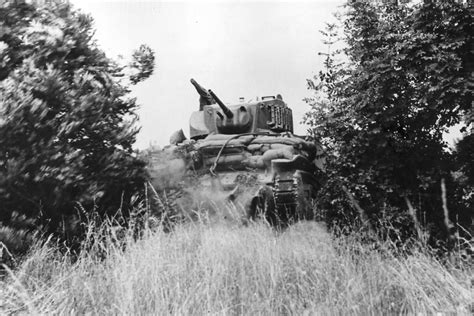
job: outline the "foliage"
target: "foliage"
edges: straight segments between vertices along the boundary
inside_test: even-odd
[[[153,72],[155,64],[155,60],[153,51],[149,47],[145,45],[141,45],[138,49],[133,52],[132,57],[132,61],[130,64],[130,68],[134,69],[134,73],[130,76],[130,80],[133,84],[137,84],[137,83],[142,81],[150,76]]]
[[[130,86],[121,82],[125,69],[106,56],[97,46],[94,40],[93,21],[91,17],[76,11],[68,4],[49,3],[48,7],[14,3],[0,8],[0,207],[1,221],[7,222],[13,212],[39,218],[53,229],[75,212],[75,207],[80,204],[86,209],[95,208],[103,213],[116,212],[121,206],[125,211],[128,198],[145,179],[144,162],[137,158],[132,146],[137,132],[135,111],[137,107],[135,100],[129,97]],[[135,64],[139,69],[130,81],[135,83],[151,75],[154,65],[153,51],[142,45]]]
[[[456,148],[455,156],[458,170],[454,173],[456,180],[460,185],[458,192],[458,199],[461,200],[464,205],[467,209],[474,209],[474,132],[467,135],[457,143]],[[472,222],[471,225],[474,225]]]
[[[448,198],[454,191],[450,173],[455,168],[452,158],[442,137],[447,128],[460,122],[472,108],[472,53],[470,49],[472,22],[472,16],[467,8],[453,1],[425,1],[421,4],[372,3],[365,1],[349,1],[342,23],[342,31],[344,35],[344,64],[337,64],[339,50],[327,55],[326,70],[310,81],[308,87],[315,92],[315,97],[306,100],[313,107],[306,117],[314,136],[322,140],[327,147],[329,182],[321,193],[320,206],[335,212],[340,204],[348,203],[340,187],[346,186],[369,214],[379,217],[388,212],[406,212],[408,201],[415,205],[419,213],[424,212],[428,221],[438,223],[442,220],[442,208],[440,182],[443,177],[448,181]],[[452,218],[462,213],[462,208],[455,203],[455,199],[447,199]],[[325,32],[331,44],[337,37],[337,28],[331,25]]]
[[[264,223],[254,223],[244,227],[214,220],[211,225],[201,222],[185,225],[178,225],[172,233],[146,231],[142,239],[135,241],[130,231],[117,232],[110,226],[90,233],[86,242],[98,245],[81,252],[77,260],[71,260],[70,254],[59,251],[60,246],[51,241],[35,247],[26,260],[5,278],[0,280],[0,314],[22,313],[27,314],[113,314],[162,315],[175,314],[312,315],[433,314],[470,314],[472,301],[471,281],[472,275],[472,261],[456,259],[453,264],[444,264],[422,245],[415,245],[405,250],[396,249],[389,241],[381,239],[369,244],[362,241],[358,232],[349,236],[334,237],[316,222],[307,222],[294,225],[284,232],[278,233]]]

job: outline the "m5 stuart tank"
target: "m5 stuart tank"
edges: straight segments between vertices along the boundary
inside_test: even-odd
[[[264,218],[273,225],[285,224],[298,219],[311,219],[313,215],[311,202],[320,186],[320,171],[323,165],[318,157],[321,148],[315,142],[293,135],[293,124],[292,111],[285,103],[280,95],[263,97],[253,102],[244,102],[228,105],[224,104],[212,90],[206,90],[191,78],[192,83],[199,94],[199,110],[192,113],[190,120],[190,139],[185,139],[182,130],[172,135],[170,141],[171,145],[167,146],[156,156],[152,156],[149,169],[153,186],[157,191],[175,188],[191,196],[197,191],[210,192],[207,198],[218,199],[240,205],[246,210],[245,218],[249,219]],[[184,199],[180,193],[178,199]],[[179,205],[185,209],[188,205]]]

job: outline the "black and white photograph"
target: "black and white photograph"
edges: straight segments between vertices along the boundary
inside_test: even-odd
[[[474,2],[465,0],[0,0],[0,315],[473,315],[474,309]]]

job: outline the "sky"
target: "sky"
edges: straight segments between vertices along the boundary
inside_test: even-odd
[[[75,7],[86,13],[90,13],[95,20],[96,38],[100,47],[112,58],[119,55],[128,56],[143,43],[155,50],[156,66],[154,74],[147,80],[134,87],[133,93],[140,105],[139,114],[141,129],[137,137],[136,148],[143,149],[151,145],[165,146],[175,130],[183,129],[185,135],[189,135],[189,116],[198,109],[198,95],[189,81],[192,77],[206,88],[211,89],[226,103],[234,103],[242,96],[248,100],[260,96],[281,94],[285,102],[292,108],[296,134],[304,135],[307,128],[300,123],[304,114],[310,108],[302,99],[312,94],[306,87],[306,79],[311,78],[323,67],[323,58],[317,53],[327,51],[319,31],[324,28],[325,23],[333,20],[333,14],[342,6],[343,0],[283,1],[194,1],[176,2],[121,0],[71,0]]]

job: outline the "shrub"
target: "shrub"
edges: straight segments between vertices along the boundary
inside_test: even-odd
[[[95,44],[92,18],[75,10],[68,4],[48,3],[48,6],[37,6],[14,1],[0,8],[0,206],[1,222],[8,223],[13,212],[26,215],[53,230],[77,213],[76,206],[80,204],[87,210],[97,211],[102,214],[115,213],[119,208],[126,213],[130,198],[146,178],[145,163],[138,158],[132,147],[138,130],[136,123],[136,101],[129,96],[130,86],[150,76],[154,67],[154,54],[148,47],[143,46],[134,53],[131,67],[121,66],[106,56]],[[130,67],[134,69],[132,77],[124,77]]]

